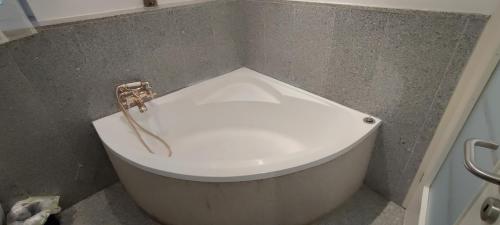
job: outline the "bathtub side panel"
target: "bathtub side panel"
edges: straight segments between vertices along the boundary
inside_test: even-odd
[[[138,168],[117,157],[108,149],[108,154],[125,188],[140,207],[153,217],[165,224],[184,225],[182,224],[199,225],[211,224],[226,225],[240,224],[245,225],[268,225],[285,224],[294,225],[307,224],[329,212],[346,200],[361,186],[363,180],[374,143],[376,132],[374,132],[355,147],[345,154],[333,160],[315,167],[298,172],[282,176],[260,180],[224,183],[201,182],[182,180],[157,175]]]

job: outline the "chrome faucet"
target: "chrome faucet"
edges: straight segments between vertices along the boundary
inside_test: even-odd
[[[120,85],[116,87],[116,97],[119,104],[120,108],[128,122],[141,142],[144,146],[150,153],[155,154],[145,141],[142,136],[140,131],[156,139],[164,145],[168,153],[169,158],[173,154],[169,145],[166,141],[156,134],[142,126],[130,115],[127,109],[132,108],[130,107],[138,106],[140,113],[147,111],[147,106],[146,108],[145,102],[152,100],[155,95],[149,82],[141,81],[137,81],[139,82],[134,82]]]
[[[124,109],[128,109],[137,106],[141,113],[147,111],[147,106],[146,108],[145,102],[152,100],[156,94],[152,90],[150,83],[145,81],[137,81],[139,82],[134,82],[120,85],[116,87],[116,96],[119,103]]]

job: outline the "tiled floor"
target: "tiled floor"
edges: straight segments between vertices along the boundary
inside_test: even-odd
[[[120,184],[116,184],[106,189],[101,191],[66,210],[61,213],[60,217],[62,225],[160,225],[152,220],[137,207],[124,190]],[[393,202],[388,202],[383,198],[374,192],[364,186],[347,202],[330,214],[310,225],[403,225],[403,220],[404,210]]]
[[[362,187],[355,195],[341,206],[326,216],[311,224],[312,225],[403,225],[404,209],[393,202],[389,202],[378,194],[366,187]]]

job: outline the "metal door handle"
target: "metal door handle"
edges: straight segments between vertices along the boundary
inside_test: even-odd
[[[475,147],[477,146],[490,149],[491,150],[497,150],[499,147],[499,145],[491,141],[479,139],[468,139],[465,143],[465,152],[464,150],[465,158],[465,165],[466,169],[470,171],[473,174],[482,179],[495,184],[500,185],[500,176],[496,175],[496,174],[481,170],[476,164],[475,159]]]

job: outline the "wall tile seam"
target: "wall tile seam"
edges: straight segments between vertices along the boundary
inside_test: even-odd
[[[293,5],[292,6],[292,14],[291,12],[292,20],[292,33],[296,33],[298,29],[297,25],[298,21],[297,22],[298,16],[298,8]],[[337,15],[336,11],[332,9],[331,14],[332,17],[333,15],[332,23],[329,31],[328,32],[329,37],[334,31],[335,27],[335,22]],[[263,27],[264,32],[262,32],[264,41],[268,39],[267,28],[269,22],[264,20]],[[268,4],[289,5],[288,4],[278,3],[280,2],[262,1],[253,1]],[[292,61],[290,64],[290,75],[294,74],[293,73],[293,60],[296,59],[295,55],[290,56]],[[292,38],[292,40],[290,44],[291,49],[288,49],[285,51],[289,51],[294,48],[297,44],[297,40],[296,40]],[[264,51],[263,58],[264,56],[264,62],[267,62],[267,51]],[[325,48],[332,49],[333,42],[328,46]],[[331,55],[331,51],[328,55],[329,60],[330,59],[332,54]],[[247,62],[244,62],[244,66],[247,66]],[[244,1],[250,1],[248,0],[241,0]],[[248,50],[249,49],[244,50],[247,52]],[[320,6],[314,6],[317,7],[322,7]],[[258,15],[261,16],[263,15]]]
[[[438,98],[438,94],[442,87],[446,79],[447,75],[450,71],[454,61],[457,55],[460,44],[464,38],[467,28],[469,24],[470,18],[463,17],[465,21],[462,30],[459,34],[460,38],[458,38],[456,42],[451,56],[447,64],[447,66],[443,73],[438,86],[434,91],[432,101],[428,108],[427,112],[426,112],[424,121],[420,127],[418,132],[415,137],[415,141],[412,146],[410,155],[405,164],[405,166],[402,171],[402,174],[404,174],[408,168],[408,166],[416,153],[415,149],[417,145],[417,141],[421,139],[423,132],[430,122],[431,118],[430,114],[432,113],[433,109],[437,103],[436,103]],[[399,183],[403,181],[401,176]],[[423,150],[427,152],[427,149]]]
[[[21,79],[25,81],[25,82],[31,90],[36,93],[37,92],[32,83],[26,76],[24,72],[22,70],[17,61],[12,53],[13,43],[17,42],[19,40],[17,40],[11,43],[7,43],[7,46],[5,46],[5,49],[8,59],[12,65],[10,66],[14,66],[16,71],[22,76],[18,79]],[[16,192],[21,192],[18,194],[21,194],[25,196],[29,196],[33,195],[29,193],[26,189],[26,188],[21,187],[15,180],[9,179],[9,177],[5,177],[4,179],[10,180],[11,184],[8,185],[15,186],[16,188]],[[45,107],[44,109],[39,109],[46,111]],[[37,98],[39,97],[35,96],[33,96]],[[41,96],[40,94],[37,96]]]
[[[332,40],[335,32],[336,27],[336,23],[338,19],[338,11],[332,9],[331,11],[333,18],[331,24],[331,30],[328,32],[332,32],[328,35],[332,38],[330,38],[331,42],[329,47],[328,45],[329,54],[328,54],[327,66],[326,70],[327,72],[327,77],[331,76],[330,65],[331,61],[333,57],[333,49],[334,41]],[[334,79],[331,79],[331,87],[335,87],[336,80],[335,78],[337,74],[338,73],[334,73]]]
[[[19,65],[18,61],[12,52],[14,47],[13,45],[17,44],[21,39],[17,39],[19,40],[16,40],[7,44],[6,49],[8,56],[10,60],[16,68],[20,75],[22,75],[21,79],[25,80],[28,85],[29,83],[29,88],[34,91],[32,92],[38,93],[38,96],[42,96],[44,94],[38,91],[40,90],[38,88],[34,88],[34,86],[32,83],[25,74],[25,72],[21,69],[23,68]],[[27,38],[34,38],[29,36],[30,37],[24,37]],[[24,39],[24,38],[22,39],[23,41]]]
[[[278,0],[209,0],[209,1],[177,6],[151,9],[147,9],[143,11],[124,14],[100,18],[84,20],[66,23],[52,25],[42,26],[35,28],[39,31],[41,31],[59,28],[59,27],[70,26],[77,24],[84,24],[98,22],[104,20],[125,18],[135,16],[139,14],[150,14],[161,13],[161,11],[165,11],[169,10],[172,11],[179,9],[199,6],[205,4],[212,2],[219,3],[246,1],[259,2],[271,2],[283,4],[302,5],[316,5],[325,7],[350,9],[355,8],[362,10],[378,11],[385,12],[389,12],[401,14],[437,14],[453,16],[460,15],[467,15],[473,18],[478,18],[487,19],[491,16],[482,14],[468,13],[459,13],[447,12],[433,11],[419,10],[399,9],[395,9],[376,7],[336,4],[330,3],[310,2],[300,1]]]
[[[83,55],[84,62],[88,62],[89,60],[87,55],[83,53],[83,46],[82,42],[84,41],[74,30],[76,26],[85,25],[93,23],[107,22],[103,20],[113,20],[113,21],[126,19],[130,19],[135,16],[143,14],[139,13],[135,13],[131,15],[118,16],[111,18],[104,18],[93,21],[86,23],[77,23],[69,25],[71,30],[71,34],[77,43],[77,48],[79,53]],[[149,12],[149,14],[153,14],[170,13],[166,11],[174,11],[174,17],[178,16],[178,12],[177,14],[176,11],[199,7],[203,7],[204,5],[214,3],[215,1],[211,2],[206,2],[182,7],[168,8],[165,10],[161,9]],[[182,34],[181,29],[178,25],[178,22],[174,22],[174,32],[169,32],[169,35],[173,35],[175,40],[180,44]],[[210,46],[215,47],[215,32],[213,20],[213,15],[210,15],[210,29],[212,34],[210,36]],[[187,66],[187,55],[181,52],[180,57],[181,63],[183,67]],[[225,0],[217,3],[222,4],[233,1],[239,1],[237,0]],[[67,26],[60,26],[52,29],[62,28]],[[160,63],[156,57],[153,59],[158,63]],[[133,41],[132,45],[137,45],[137,43]],[[218,73],[220,68],[216,68]],[[139,47],[135,48],[139,50]],[[210,8],[207,9],[210,10]]]
[[[76,36],[76,41],[78,42],[79,46],[77,46],[78,51],[83,54],[81,47],[81,40],[79,39],[77,34],[75,34],[73,29],[75,25],[70,25],[71,27],[71,31],[72,36]],[[212,35],[211,40],[212,38],[211,42],[213,45],[215,39],[214,34],[215,36],[215,31],[213,25],[213,17],[211,16],[212,23],[211,24]],[[293,11],[294,20],[293,24],[293,28],[296,29],[295,24],[296,23],[295,18],[297,15],[297,10],[294,6]],[[276,3],[274,3],[266,1],[252,0],[248,0],[246,1],[264,2],[274,4]],[[334,21],[335,21],[337,12],[333,11]],[[335,31],[335,22],[333,22],[332,29],[332,31]],[[386,33],[386,27],[388,20],[386,20],[386,24],[384,26],[384,33]],[[266,32],[263,32],[265,40],[266,38],[267,40],[267,36]],[[267,23],[265,21],[264,25],[264,29],[266,29],[266,25]],[[159,11],[155,11],[155,13],[159,13]],[[85,61],[87,61],[87,57],[85,57]],[[331,45],[327,47],[331,48]],[[117,18],[111,18],[114,19],[119,19]],[[441,83],[443,79],[442,78],[440,83]],[[16,61],[16,65],[18,66],[17,63]],[[433,94],[436,95],[436,92]],[[239,0],[235,0],[233,1],[237,1]],[[450,59],[451,63],[452,59]],[[465,32],[464,30],[462,33]]]
[[[72,37],[76,43],[77,44],[76,48],[79,54],[81,54],[83,57],[83,65],[87,65],[90,60],[88,58],[82,48],[82,44],[80,40],[80,38],[79,40],[75,31],[75,26],[72,26],[68,29],[70,29],[70,33]]]
[[[376,7],[336,4],[328,3],[282,0],[210,0],[205,2],[199,2],[191,4],[169,7],[150,9],[143,11],[124,14],[100,18],[84,20],[59,24],[35,27],[39,32],[47,30],[56,29],[61,27],[70,26],[81,24],[96,23],[105,20],[118,19],[136,16],[142,14],[151,14],[162,13],[162,11],[173,11],[185,8],[198,7],[203,4],[214,3],[222,4],[228,2],[239,2],[243,1],[254,2],[260,2],[284,4],[299,5],[316,5],[322,7],[365,10],[372,11],[377,11],[389,13],[404,14],[413,14],[424,15],[422,14],[434,15],[438,14],[452,16],[463,15],[467,15],[473,18],[487,19],[491,16],[487,15],[470,13],[461,13],[445,12],[433,11],[419,10],[399,9],[395,9]]]
[[[249,53],[249,45],[248,47],[250,40],[249,41],[248,27],[250,22],[247,17],[247,14],[244,9],[246,8],[246,1],[248,0],[240,0],[238,4],[238,7],[241,11],[241,16],[242,24],[241,22],[242,28],[241,26],[242,37],[240,37],[241,45],[243,51],[242,55],[242,59],[241,62],[242,66],[247,67],[248,63]]]
[[[294,77],[294,70],[293,72],[294,67],[294,63],[297,57],[296,54],[293,54],[293,49],[296,49],[297,45],[298,46],[297,42],[295,38],[292,38],[290,45],[290,49],[286,50],[288,51],[292,51],[290,59],[289,72],[290,74],[288,75]],[[292,5],[290,6],[292,9],[291,15],[292,23],[291,25],[292,27],[291,31],[293,36],[295,34],[298,30],[297,23],[298,25],[298,9]]]
[[[237,43],[240,47],[239,52],[239,59],[241,66],[244,66],[247,56],[247,42],[247,32],[248,34],[247,27],[247,23],[248,23],[245,12],[244,11],[244,5],[243,0],[240,0],[236,2],[237,17],[239,20],[239,26],[237,30],[238,32],[237,39]]]
[[[215,16],[218,16],[214,14],[216,13],[211,13],[209,16],[210,18],[210,28],[212,32],[211,37],[211,41],[210,41],[214,51],[219,47],[217,44],[216,37],[219,33],[216,34],[216,30],[214,26],[215,24],[216,19]],[[208,8],[209,12],[213,10],[215,12],[216,8],[215,8],[217,1],[216,3],[215,1],[210,3],[214,5],[209,5]],[[220,71],[219,65],[212,65],[216,67],[217,74],[218,74],[222,71]],[[228,4],[225,2],[220,2],[217,4]],[[186,64],[186,59],[184,59],[184,64]]]
[[[216,4],[223,4],[229,2],[237,2],[243,0],[205,0],[207,1],[196,2],[188,4],[172,6],[160,6],[156,8],[140,8],[136,10],[143,10],[141,11],[136,11],[117,15],[107,16],[99,18],[88,19],[71,22],[36,27],[37,30],[47,30],[54,29],[59,27],[75,25],[80,24],[85,24],[99,22],[104,20],[117,19],[132,17],[143,14],[152,14],[163,13],[163,11],[176,11],[182,9],[198,7],[207,4],[215,3]]]
[[[389,30],[390,16],[387,16],[383,28],[383,37],[380,42],[381,42],[380,48],[385,48],[386,44],[387,43],[389,38],[388,36]],[[377,55],[375,63],[375,73],[379,73],[380,68],[379,66],[380,62],[383,58],[382,54],[380,51]],[[389,193],[378,192],[377,188],[372,189],[377,191],[376,192],[388,198],[394,198],[395,194],[391,192],[393,192],[392,188],[388,187],[388,189]],[[401,170],[396,179],[395,178],[395,183],[399,185],[401,180],[404,173],[402,172],[405,170]],[[376,145],[374,150],[381,149],[380,151],[384,151],[384,148],[377,145]],[[407,167],[408,160],[404,163],[405,167]],[[382,122],[382,126],[384,126],[384,122],[387,122],[383,120]],[[371,185],[367,183],[368,186],[371,187]],[[415,139],[414,143],[416,142],[416,138],[412,138]],[[411,157],[409,155],[408,159]],[[391,14],[395,14],[393,13],[388,13]],[[381,138],[380,135],[379,138]]]
[[[41,33],[23,40],[24,41],[19,40],[8,43],[4,46],[0,46],[1,50],[8,56],[6,61],[10,64],[7,65],[12,68],[14,72],[9,72],[9,74],[17,75],[10,78],[13,82],[17,82],[21,81],[22,86],[34,91],[28,94],[29,97],[38,99],[42,89],[37,88],[36,91],[34,87],[41,83],[37,79],[33,79],[35,73],[27,68],[31,65],[31,60],[37,56],[53,55],[44,53],[53,52],[60,54],[64,52],[69,52],[69,50],[58,47],[58,42],[62,39],[67,41],[73,45],[72,50],[71,50],[78,59],[80,65],[86,64],[92,56],[103,55],[103,53],[97,53],[85,54],[81,51],[86,50],[82,44],[82,40],[88,43],[88,39],[85,37],[90,37],[91,35],[82,34],[78,40],[76,34],[80,31],[78,26],[82,24],[72,24],[63,26],[55,27],[51,30],[45,30]],[[81,190],[74,190],[65,188],[67,184],[77,182],[72,180],[67,180],[67,182],[63,180],[65,184],[57,185],[57,190],[64,194],[65,192],[69,198],[78,198],[83,199],[83,196],[89,196],[99,189],[99,183],[94,183],[88,180],[83,184]],[[18,184],[24,183],[21,181],[14,180],[10,184],[11,186],[15,186],[17,191],[23,193],[24,196],[28,196],[31,194],[36,194],[37,189],[29,187],[31,185],[22,185],[23,187],[19,186]],[[129,25],[134,23],[128,23],[129,19],[133,21],[134,17],[126,17],[122,18],[115,18],[111,20],[105,20],[94,23],[100,25],[121,20],[126,21],[128,26]],[[45,45],[52,46],[40,54],[31,48],[26,48],[30,46],[36,48]],[[91,180],[95,180],[99,173],[95,173],[93,169],[88,172],[84,172],[89,176]],[[61,126],[55,125],[53,129],[60,134],[64,131]],[[105,163],[101,161],[102,157],[98,157],[99,161],[94,168],[99,169],[103,168],[99,166]],[[81,151],[73,154],[84,156],[87,155],[93,157],[92,154]],[[48,111],[48,107],[41,107],[34,112],[39,114],[40,110]],[[92,22],[90,25],[86,25],[93,31],[95,30],[95,26]],[[69,150],[72,145],[58,146]],[[116,177],[109,178],[107,175],[107,180],[116,181]],[[71,73],[66,72],[64,73],[58,73],[63,75],[61,76],[71,75]],[[59,84],[66,85],[59,81],[55,81]],[[202,6],[205,11],[206,5]],[[178,33],[178,29],[173,30]],[[132,34],[130,37],[136,38]],[[73,175],[73,170],[69,172]],[[8,176],[6,180],[11,180]],[[8,191],[6,195],[11,195]],[[89,128],[91,125],[89,122],[88,124]],[[178,34],[174,35],[178,38]],[[99,141],[99,146],[102,146]],[[166,35],[173,35],[170,33]],[[134,40],[130,38],[127,40]],[[39,75],[44,76],[44,74],[40,74]],[[145,14],[139,14],[145,16]],[[82,175],[84,170],[82,170]]]
[[[7,53],[7,56],[9,60],[12,64],[12,66],[15,66],[17,72],[23,76],[20,79],[24,80],[28,85],[29,83],[29,87],[31,90],[35,90],[34,86],[31,81],[27,78],[25,74],[22,70],[14,56],[11,51],[12,51],[12,45],[10,42],[8,47],[7,45],[5,48],[5,49]]]
[[[296,49],[297,45],[298,47],[297,41],[294,37],[293,39],[292,37],[290,45],[290,49],[287,50],[292,52],[291,53],[291,54],[289,66],[289,77],[295,77],[295,73],[294,71],[295,65],[294,61],[295,62],[297,58],[296,54],[293,54],[293,49]],[[291,14],[292,24],[291,23],[292,28],[291,31],[293,36],[298,30],[297,26],[298,22],[298,9],[293,5],[291,5],[292,10]]]
[[[211,31],[212,31],[210,44],[212,45],[212,48],[215,52],[218,47],[216,43],[216,36],[218,33],[218,31],[216,35],[216,30],[214,26],[214,24],[215,20],[214,15],[210,15],[210,27]],[[220,70],[219,65],[212,65],[215,66],[218,75],[220,72]],[[184,63],[186,64],[185,61]]]
[[[449,17],[454,17],[464,15],[471,16],[477,18],[488,18],[491,16],[489,15],[474,13],[452,12],[440,11],[420,10],[412,9],[392,8],[388,8],[372,6],[351,5],[347,4],[336,3],[314,2],[309,1],[291,0],[239,0],[241,1],[258,2],[277,3],[281,4],[302,5],[315,5],[334,8],[353,9],[391,13],[407,15],[417,15],[424,16],[439,15]]]
[[[177,19],[178,13],[175,13],[174,11],[174,22],[173,29],[175,30],[174,33],[173,32],[175,38],[173,39],[178,43],[176,44],[181,45],[182,40],[182,32],[180,28],[179,30]],[[186,54],[183,50],[180,54],[180,56],[181,68],[185,68],[187,64]],[[161,63],[157,57],[154,57],[156,62]],[[176,90],[181,89],[183,88],[179,88]],[[213,34],[213,31],[212,32]]]
[[[388,38],[388,30],[390,19],[390,17],[386,17],[385,20],[383,27],[383,36],[381,40],[380,41],[380,48],[383,49],[385,48],[385,43],[387,42]],[[379,73],[379,68],[380,70],[379,64],[383,57],[382,55],[382,51],[379,51],[375,59],[374,73],[377,74]],[[386,121],[382,120],[380,131],[382,128],[382,127]],[[373,116],[377,116],[379,115],[375,115]]]
[[[261,24],[263,25],[262,30],[263,30],[262,34],[263,36],[263,40],[266,41],[268,40],[268,35],[266,31],[267,31],[268,21],[265,21]],[[263,67],[266,68],[267,60],[268,56],[267,55],[267,51],[264,51],[263,58],[264,56],[263,63],[264,61]],[[265,17],[261,14],[263,13],[265,13],[261,10],[260,9],[258,17],[259,15],[262,19],[263,18]]]
[[[174,32],[168,34],[173,34],[174,38],[174,43],[180,45],[181,41],[181,37],[182,33],[181,33],[180,29],[177,28],[177,23],[175,20],[176,19],[175,17],[179,15],[173,11],[172,11],[174,19],[174,25],[173,26]],[[186,58],[184,52],[181,52],[179,59],[180,57],[181,68],[185,67],[187,64]],[[155,61],[158,65],[161,65],[162,63],[159,57],[153,57]],[[168,93],[184,88],[185,87],[180,87],[178,88],[173,89],[175,90],[168,91]]]

